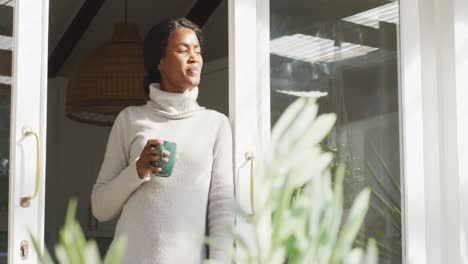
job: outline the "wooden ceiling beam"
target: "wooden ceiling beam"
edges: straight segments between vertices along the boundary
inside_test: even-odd
[[[83,35],[86,31],[89,25],[100,9],[105,0],[86,0],[75,17],[70,25],[62,37],[55,48],[50,55],[48,65],[48,77],[56,77],[58,73],[65,62]]]
[[[319,36],[330,39],[336,41],[337,37],[341,37],[341,41],[343,42],[371,47],[393,51],[397,50],[397,39],[396,24],[392,24],[380,21],[379,24],[379,28],[375,28],[362,25],[342,20],[338,20],[335,25],[339,28],[339,32],[327,31]]]
[[[198,26],[203,27],[203,26],[214,12],[219,5],[221,4],[222,0],[198,0],[194,5],[187,15],[186,17],[190,20],[197,24]]]

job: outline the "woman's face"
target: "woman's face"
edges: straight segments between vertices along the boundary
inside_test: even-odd
[[[161,74],[161,86],[163,90],[170,92],[184,92],[194,87],[199,85],[201,72],[203,64],[200,45],[196,33],[192,30],[187,28],[181,27],[174,32],[168,42],[164,56],[162,57],[158,66]]]

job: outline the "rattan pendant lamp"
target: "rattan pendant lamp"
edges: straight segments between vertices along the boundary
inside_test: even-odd
[[[142,40],[139,34],[137,25],[127,23],[127,1],[125,1],[125,22],[114,24],[112,40],[104,44],[93,51],[76,67],[70,78],[67,91],[66,110],[66,115],[70,118],[77,121],[87,123],[106,126],[111,126],[119,112],[126,107],[130,105],[140,105],[146,103],[147,97],[142,87],[142,82],[145,72],[143,64],[143,59]]]

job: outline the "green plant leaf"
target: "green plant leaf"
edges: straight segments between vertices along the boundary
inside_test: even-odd
[[[120,263],[124,253],[127,244],[127,240],[126,237],[121,236],[119,237],[113,241],[104,259],[103,263],[106,264],[116,264]]]
[[[76,246],[75,248],[74,242],[73,233],[71,229],[72,227],[65,225],[59,232],[60,243],[59,248],[60,251],[64,251],[65,252],[60,254],[66,254],[66,262],[64,263],[72,263],[70,264],[80,263],[80,251],[79,253]],[[56,249],[56,254],[58,258],[58,256],[57,247]],[[62,263],[62,260],[59,259],[59,262]]]
[[[355,248],[350,251],[350,252],[344,259],[344,264],[361,264],[364,256],[363,250],[360,248]]]
[[[72,261],[69,257],[66,250],[65,251],[65,247],[59,244],[55,246],[55,253],[56,257],[60,264],[71,264],[72,262]]]
[[[401,189],[399,184],[397,182],[390,170],[388,166],[382,157],[376,149],[374,144],[372,144],[372,147],[381,164],[389,178],[392,185],[397,192],[401,193]]]
[[[393,248],[389,245],[379,242],[378,241],[373,239],[366,235],[362,232],[358,233],[358,237],[355,242],[360,242],[358,243],[362,246],[366,246],[366,245],[365,241],[369,241],[372,240],[375,245],[376,247],[377,245],[378,252],[394,259],[399,259],[401,258],[401,254],[400,249],[397,250]],[[401,248],[401,243],[394,243]]]
[[[351,247],[362,224],[369,205],[370,191],[366,189],[357,196],[344,224],[342,223],[343,205],[343,188],[345,171],[344,166],[339,166],[335,175],[334,189],[332,189],[331,167],[333,163],[333,153],[325,153],[321,143],[331,130],[336,120],[336,114],[323,114],[317,117],[318,105],[314,99],[299,98],[290,105],[279,119],[272,131],[272,141],[260,165],[257,186],[263,187],[257,193],[256,214],[251,216],[242,211],[236,215],[251,224],[255,232],[254,245],[248,245],[242,236],[233,231],[233,237],[238,246],[237,250],[248,258],[240,263],[265,264],[304,264],[308,263],[327,264],[361,263],[365,255],[363,249]]]
[[[385,197],[390,200],[389,201],[389,202],[395,205],[398,205],[397,201],[395,201],[393,197],[387,190],[384,185],[381,181],[377,176],[377,175],[372,167],[369,163],[370,162],[366,162],[366,165],[369,170],[372,173],[370,173],[375,182],[377,183],[378,187],[383,194],[383,197]],[[371,187],[374,191],[375,191],[375,189]],[[397,193],[400,194],[400,192]],[[399,208],[398,206],[397,208]]]
[[[39,258],[40,263],[45,264],[53,264],[53,261],[51,257],[49,252],[45,246],[43,251],[40,246],[39,243],[30,230],[28,231],[29,235],[32,241],[34,248],[36,251]]]
[[[332,113],[324,114],[317,117],[317,118],[309,128],[302,136],[305,142],[300,142],[297,146],[296,151],[301,151],[302,148],[310,148],[315,146],[326,137],[331,130],[334,125],[336,121],[336,115]]]
[[[75,221],[77,207],[78,203],[76,198],[71,198],[68,204],[68,208],[66,214],[65,222],[65,226],[70,226],[74,224],[76,220]]]
[[[98,264],[102,263],[101,258],[96,241],[92,240],[91,240],[86,243],[86,244],[83,251],[84,263],[89,264]]]
[[[378,262],[378,252],[375,243],[376,242],[372,239],[370,239],[368,243],[368,247],[367,248],[366,253],[363,264],[373,264]]]
[[[73,244],[74,248],[79,252],[78,257],[79,255],[79,263],[87,262],[86,261],[86,256],[85,249],[87,242],[80,225],[75,219],[75,221],[70,227],[70,228],[73,233],[73,240],[74,238]]]
[[[376,212],[381,216],[389,221],[396,230],[401,230],[401,223],[400,218],[390,215],[393,212],[385,211],[389,214],[388,215],[382,210],[380,206],[376,205],[371,198],[370,206],[372,209],[372,210]],[[389,216],[391,217],[386,217]],[[382,208],[384,208],[383,206]]]
[[[390,212],[390,216],[392,216],[396,222],[401,220],[401,213],[398,208],[398,207],[392,204],[388,201],[384,199],[381,195],[373,190],[372,191],[372,195],[373,193],[375,197],[377,197],[380,202],[384,205],[388,212]]]
[[[332,258],[332,262],[335,263],[344,257],[346,253],[351,249],[353,242],[361,226],[363,221],[369,205],[370,191],[369,189],[364,189],[357,197],[352,207],[345,223],[342,229]]]
[[[344,173],[345,169],[344,165],[340,165],[337,170],[336,175],[335,187],[333,192],[334,194],[333,198],[330,204],[327,206],[324,217],[320,225],[320,244],[317,251],[318,257],[320,263],[328,263],[332,255],[335,243],[338,235],[341,222],[342,215],[343,199],[343,187]]]
[[[291,124],[295,119],[298,114],[305,106],[307,102],[308,101],[304,98],[300,98],[296,100],[290,105],[289,105],[277,121],[271,133],[271,142],[272,142],[274,146],[280,139],[291,125]]]
[[[102,262],[96,242],[93,240],[87,241],[80,225],[76,219],[77,200],[73,197],[69,202],[65,219],[65,223],[59,231],[59,243],[54,246],[56,258],[60,264],[101,264]],[[122,257],[126,246],[126,240],[124,237],[120,237],[114,241],[109,249],[104,261],[105,264],[116,264],[120,263]],[[38,254],[42,264],[52,264],[53,262],[46,248],[44,251],[44,255]],[[36,252],[41,252],[38,242],[30,232]]]

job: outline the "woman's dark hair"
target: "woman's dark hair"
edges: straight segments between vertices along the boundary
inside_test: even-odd
[[[146,94],[149,94],[149,86],[151,83],[160,82],[160,73],[157,67],[161,59],[165,54],[168,43],[172,35],[177,29],[182,27],[193,30],[197,36],[200,46],[202,46],[203,38],[201,29],[196,24],[185,18],[170,18],[163,21],[152,28],[150,30],[145,37],[143,49],[144,57],[144,66],[146,71],[146,75],[143,81],[143,87]]]

